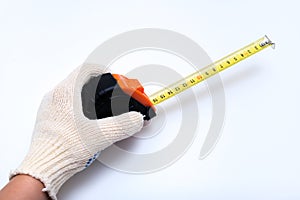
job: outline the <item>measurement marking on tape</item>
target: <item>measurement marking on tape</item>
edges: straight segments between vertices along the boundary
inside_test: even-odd
[[[158,104],[168,99],[197,84],[228,68],[245,59],[266,48],[270,46],[274,47],[274,43],[266,36],[264,36],[256,41],[232,53],[213,63],[199,70],[180,80],[158,91],[150,96],[149,98],[154,105]]]

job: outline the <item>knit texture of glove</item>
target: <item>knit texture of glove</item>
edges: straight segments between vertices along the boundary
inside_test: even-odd
[[[141,130],[143,126],[143,116],[137,112],[130,112],[115,117],[111,117],[98,120],[90,120],[85,117],[82,110],[81,90],[84,84],[92,77],[98,76],[103,72],[99,66],[88,64],[84,64],[78,68],[43,98],[38,112],[31,145],[27,155],[19,167],[9,175],[11,178],[19,174],[27,174],[41,181],[45,187],[43,191],[47,193],[53,200],[57,199],[56,195],[63,183],[75,174],[81,171],[90,165],[98,156],[99,152],[117,141],[124,139],[131,136]]]

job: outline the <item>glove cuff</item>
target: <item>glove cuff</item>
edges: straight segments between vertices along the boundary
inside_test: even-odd
[[[22,174],[29,175],[39,180],[43,183],[45,187],[42,191],[47,192],[50,198],[54,200],[58,200],[56,196],[63,183],[64,183],[71,177],[78,172],[84,170],[86,162],[78,160],[71,152],[70,153],[71,149],[66,147],[66,144],[61,144],[62,139],[56,138],[55,140],[49,138],[47,142],[43,141],[34,141],[29,152],[19,167],[15,170],[10,173],[10,179],[17,175]],[[80,152],[84,154],[87,152]]]

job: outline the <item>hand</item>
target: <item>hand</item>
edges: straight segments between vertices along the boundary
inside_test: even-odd
[[[15,171],[11,173],[10,178],[20,174],[27,174],[41,181],[45,187],[43,191],[48,193],[51,198],[56,200],[56,195],[63,183],[75,174],[81,171],[90,165],[98,156],[99,152],[117,141],[124,139],[131,136],[142,129],[143,125],[143,116],[137,112],[130,112],[115,117],[111,117],[98,120],[90,120],[85,117],[82,110],[81,90],[84,84],[92,77],[100,75],[103,72],[98,66],[85,64],[78,68],[63,81],[53,90],[47,94],[43,99],[38,112],[30,150],[22,163]]]

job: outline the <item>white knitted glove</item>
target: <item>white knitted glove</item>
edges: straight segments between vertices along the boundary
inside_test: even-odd
[[[102,72],[99,66],[85,64],[78,68],[54,89],[45,96],[40,106],[29,152],[19,167],[11,173],[10,178],[18,174],[27,174],[39,180],[45,185],[44,192],[48,192],[48,194],[52,199],[57,200],[56,195],[62,184],[75,174],[81,171],[90,165],[98,156],[99,152],[117,141],[124,139],[140,131],[143,125],[143,116],[137,112],[130,112],[114,117],[97,120],[90,120],[85,117],[82,110],[81,90],[83,86],[91,77],[100,75]]]

